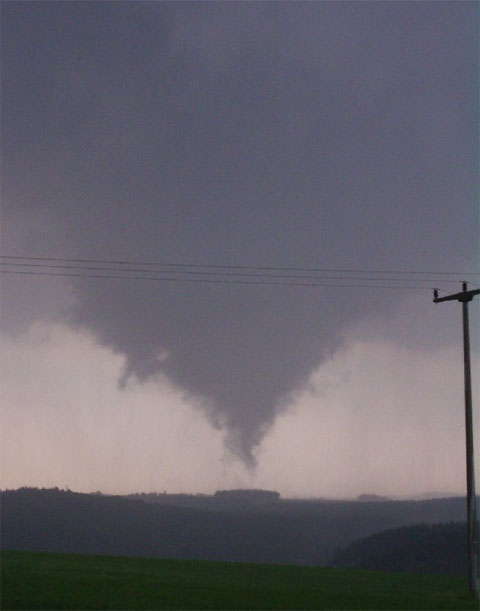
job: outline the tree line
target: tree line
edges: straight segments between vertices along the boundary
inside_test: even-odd
[[[462,520],[465,508],[465,499],[460,498],[429,501],[348,502],[344,501],[294,501],[259,495],[264,499],[271,498],[272,503],[225,503],[227,495],[221,495],[222,509],[210,509],[207,504],[194,507],[178,504],[161,503],[158,497],[155,502],[97,494],[84,494],[61,490],[25,488],[1,493],[1,545],[3,549],[10,549],[117,555],[291,564],[326,565],[340,562],[337,550],[380,531],[418,523],[434,523]],[[386,551],[399,555],[403,553],[400,547],[384,541],[384,564],[390,566]]]

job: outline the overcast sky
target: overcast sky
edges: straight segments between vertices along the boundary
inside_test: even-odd
[[[462,492],[465,488],[461,308],[455,301],[433,306],[432,287],[446,293],[460,290],[462,280],[479,285],[478,2],[402,2],[2,2],[2,273],[2,365],[2,487],[68,485],[74,490],[211,492],[219,488],[256,487],[276,489],[286,496],[353,496],[366,492],[401,496],[429,491]],[[479,307],[470,306],[474,374],[478,369]],[[475,424],[478,428],[478,380],[475,374]]]

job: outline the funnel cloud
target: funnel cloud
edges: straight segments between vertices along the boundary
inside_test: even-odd
[[[47,314],[92,332],[97,341],[125,358],[121,385],[166,377],[226,433],[225,444],[250,467],[255,466],[255,450],[280,413],[284,412],[318,366],[341,346],[347,330],[367,319],[388,321],[405,292],[369,286],[391,284],[395,273],[356,275],[330,271],[329,277],[350,278],[307,287],[241,283],[267,281],[265,267],[287,268],[276,276],[312,276],[311,268],[335,270],[476,271],[478,163],[478,25],[476,3],[182,3],[5,2],[2,35],[4,252],[29,256],[135,262],[125,269],[144,269],[143,261],[170,264],[167,281],[84,278],[38,278],[45,304],[36,311],[17,278],[6,280],[5,330]],[[229,266],[236,276],[189,274],[178,264]],[[411,274],[404,284],[413,285],[420,277]]]

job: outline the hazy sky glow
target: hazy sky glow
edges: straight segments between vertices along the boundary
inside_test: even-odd
[[[459,291],[461,279],[479,283],[478,244],[478,4],[474,2],[315,3],[3,2],[2,13],[2,255],[61,258],[65,267],[21,267],[3,258],[2,271],[143,276],[143,280],[2,274],[2,486],[39,485],[114,492],[153,490],[208,492],[218,488],[262,487],[297,496],[353,496],[367,491],[400,496],[434,490],[464,491],[463,385],[460,304],[432,305],[432,287]],[[471,306],[474,372],[478,367],[478,303]],[[141,262],[121,268],[111,263],[89,263],[79,272],[77,259]],[[267,273],[277,281],[323,286],[264,285]],[[154,282],[142,262],[158,262]],[[475,376],[475,423],[478,427],[478,381]]]

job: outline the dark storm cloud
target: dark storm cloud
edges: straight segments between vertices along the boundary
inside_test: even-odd
[[[4,246],[31,255],[175,262],[339,268],[453,269],[475,259],[477,248],[477,24],[475,3],[26,3],[6,3],[3,12],[3,88],[4,218]],[[398,294],[394,292],[137,282],[89,280],[71,282],[75,303],[69,313],[70,323],[93,329],[99,341],[127,357],[124,381],[132,374],[142,381],[161,372],[201,403],[214,422],[228,431],[230,446],[247,461],[277,414],[325,356],[339,344],[345,326],[366,315],[387,315]],[[28,228],[19,239],[18,225]]]

